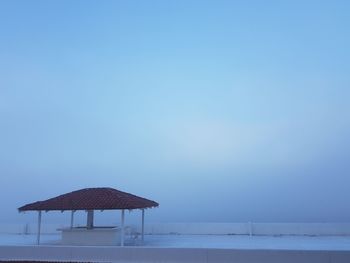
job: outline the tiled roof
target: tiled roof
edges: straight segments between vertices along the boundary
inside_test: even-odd
[[[159,205],[157,202],[124,192],[111,188],[86,188],[65,194],[43,201],[39,201],[25,205],[17,209],[20,211],[40,211],[58,210],[62,211],[67,210],[103,210],[126,209],[138,209],[156,207]]]

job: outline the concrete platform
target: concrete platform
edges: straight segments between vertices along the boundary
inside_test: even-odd
[[[42,235],[42,246],[34,245],[36,241],[36,235],[25,235],[3,234],[0,237],[0,260],[33,260],[66,261],[111,262],[156,263],[154,262],[175,263],[179,262],[218,263],[234,262],[239,263],[281,263],[295,262],[302,263],[350,263],[350,236],[258,236],[236,235],[146,235],[144,244],[137,239],[127,239],[126,247],[112,246],[66,246],[61,244],[61,234]]]
[[[350,251],[350,236],[259,236],[237,235],[146,235],[144,243],[140,241],[140,236],[126,237],[126,246],[162,248],[206,248],[229,249],[258,249],[289,250],[313,250],[320,251],[324,250],[333,251]],[[36,244],[36,235],[0,234],[0,246],[32,246]],[[60,234],[45,234],[41,236],[41,245],[58,246],[65,246],[61,242],[61,238]]]
[[[62,232],[62,236],[61,245],[96,245],[103,246],[120,245],[120,228],[116,227],[96,227],[92,229],[88,229],[85,227],[76,227],[72,228],[65,228],[57,229]]]
[[[0,260],[22,260],[45,261],[90,262],[105,262],[126,263],[130,262],[135,263],[196,263],[263,263],[326,263],[346,263],[350,262],[350,251],[306,250],[280,250],[268,249],[264,250],[252,249],[226,249],[204,248],[178,248],[144,247],[112,247],[72,246],[68,247],[64,246],[0,246]]]

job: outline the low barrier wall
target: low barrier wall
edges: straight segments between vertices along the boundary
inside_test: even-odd
[[[323,235],[328,235],[343,236],[350,235],[350,223],[168,223],[164,224],[150,224],[146,226],[146,233],[149,234],[212,234],[216,235],[220,234],[224,235],[228,234],[245,235]]]
[[[145,234],[203,234],[226,235],[234,234],[237,235],[316,235],[326,235],[343,236],[350,235],[350,223],[159,223],[155,224],[145,224]],[[37,224],[2,224],[0,227],[0,233],[17,234],[34,234],[37,230]],[[63,224],[42,224],[41,233],[46,234],[58,233],[57,229],[65,227]],[[133,231],[141,232],[139,224],[132,227]]]
[[[118,247],[69,247],[47,246],[2,246],[0,249],[0,260],[32,260],[55,261],[115,262],[136,262],[140,263],[145,262],[150,263],[154,262],[173,263],[181,262],[202,263],[224,263],[228,262],[243,263],[274,263],[287,262],[310,263],[346,263],[350,262],[350,251],[308,251],[286,250],[246,250],[224,249],[207,249],[173,248],[132,248],[126,247],[122,248]]]

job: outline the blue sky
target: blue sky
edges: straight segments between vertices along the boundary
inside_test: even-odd
[[[0,171],[2,178],[1,205],[8,214],[3,220],[21,220],[14,209],[24,203],[43,199],[83,187],[110,186],[157,200],[162,206],[150,216],[156,221],[350,221],[350,212],[343,208],[350,196],[346,187],[350,181],[348,158],[349,154],[350,110],[349,102],[350,42],[350,4],[346,1],[0,1]],[[4,198],[14,192],[17,196],[7,203]],[[227,208],[226,203],[234,205],[234,211]],[[185,212],[180,214],[176,211],[180,206]]]

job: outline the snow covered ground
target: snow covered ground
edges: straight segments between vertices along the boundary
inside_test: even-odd
[[[257,249],[290,250],[319,250],[350,251],[350,236],[258,236],[236,235],[145,235],[145,241],[142,245],[140,241],[132,242],[136,246],[174,248],[214,248],[237,249]],[[0,235],[0,246],[35,245],[36,241],[36,235],[1,234]],[[60,245],[60,234],[46,234],[41,236],[41,245]],[[128,245],[131,246],[130,240]]]

